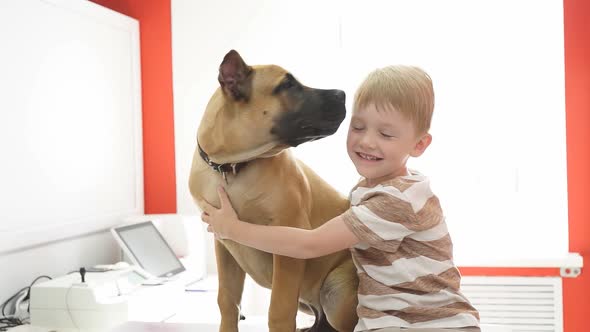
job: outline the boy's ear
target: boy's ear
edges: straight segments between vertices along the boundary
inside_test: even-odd
[[[432,135],[428,133],[427,133],[423,135],[422,135],[415,145],[414,149],[410,155],[413,157],[420,157],[431,143],[432,141]]]

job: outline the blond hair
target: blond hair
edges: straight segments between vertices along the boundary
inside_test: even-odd
[[[378,109],[385,108],[392,106],[406,117],[413,122],[418,135],[427,133],[430,127],[434,106],[434,94],[432,81],[429,75],[423,70],[417,67],[407,66],[390,66],[382,68],[376,69],[367,76],[358,89],[355,95],[353,110],[355,112],[373,103]]]

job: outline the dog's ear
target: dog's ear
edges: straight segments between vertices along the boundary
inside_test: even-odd
[[[230,50],[225,56],[219,68],[218,80],[224,93],[237,101],[241,100],[248,101],[251,89],[251,79],[250,75],[252,72],[252,68],[245,63],[239,54],[234,50]]]

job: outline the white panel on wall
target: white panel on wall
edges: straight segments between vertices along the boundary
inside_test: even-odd
[[[461,281],[461,290],[479,312],[481,324],[489,325],[501,325],[509,328],[513,332],[539,332],[546,331],[563,332],[563,312],[562,281],[561,277],[463,277]]]
[[[21,0],[0,2],[0,38],[3,50],[0,54],[0,92],[0,140],[4,154],[0,166],[0,251],[8,251],[105,229],[120,222],[126,216],[143,213],[143,170],[141,128],[141,98],[139,52],[139,27],[137,21],[88,1],[66,0]]]

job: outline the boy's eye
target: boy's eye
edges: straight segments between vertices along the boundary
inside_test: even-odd
[[[388,138],[392,138],[396,136],[385,133],[382,132],[380,133],[383,137]]]
[[[358,126],[351,126],[353,130],[358,130],[356,131],[362,130],[365,128]]]

